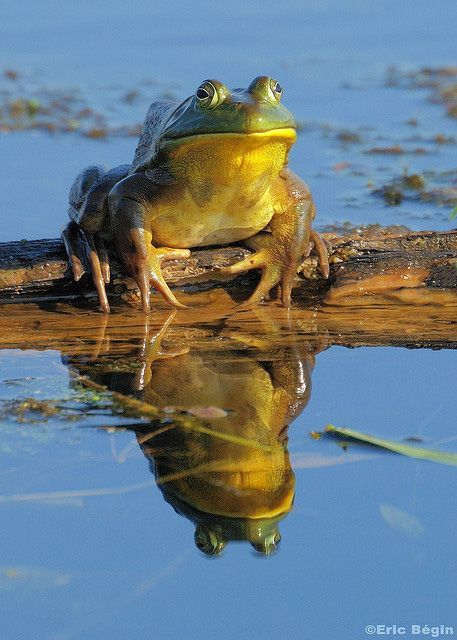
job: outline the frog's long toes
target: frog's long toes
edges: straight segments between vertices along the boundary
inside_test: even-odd
[[[73,278],[76,282],[80,280],[83,275],[85,274],[85,270],[80,260],[76,255],[72,254],[69,259],[73,274]]]
[[[220,269],[220,273],[226,275],[236,275],[244,273],[249,270],[261,268],[265,265],[265,260],[263,255],[259,252],[253,254],[242,260],[234,264]]]
[[[110,280],[110,268],[109,264],[105,263],[101,263],[101,269],[105,284],[109,284]]]
[[[103,313],[108,314],[110,313],[110,306],[107,299],[103,299],[105,300],[100,300],[100,309]]]
[[[81,250],[78,244],[78,240],[79,230],[73,223],[69,223],[63,231],[61,235],[67,255],[68,261],[73,273],[73,277],[75,281],[79,281],[85,272],[82,260],[79,256],[81,254]]]
[[[157,291],[161,294],[168,303],[178,309],[184,309],[188,307],[183,304],[177,299],[163,279],[155,274],[151,274],[151,280],[152,284]]]
[[[100,308],[103,313],[110,313],[110,308],[107,296],[105,287],[105,283],[100,273],[95,274],[93,270],[93,279],[99,298]]]
[[[291,303],[291,299],[293,286],[295,277],[297,272],[296,263],[294,260],[292,263],[287,265],[284,272],[283,272],[280,284],[281,284],[281,301],[283,306],[290,309]]]
[[[243,303],[243,306],[251,306],[260,302],[268,295],[270,290],[274,287],[276,283],[272,281],[269,275],[264,271],[262,275],[261,279],[256,288],[249,298]]]
[[[288,282],[281,285],[281,300],[284,307],[289,308],[290,308],[291,304],[292,283]]]
[[[149,275],[146,268],[142,267],[144,268],[138,270],[135,278],[140,291],[141,299],[141,303],[142,309],[145,313],[149,313],[150,309],[150,299],[151,295],[150,288]]]
[[[106,285],[110,282],[110,268],[108,254],[104,243],[102,238],[96,235],[94,238],[97,253],[99,258],[100,268],[101,273]]]
[[[93,240],[87,233],[86,235],[90,249],[89,252],[89,260],[94,284],[98,293],[101,310],[105,313],[109,313],[110,309],[105,287],[105,280],[103,275],[99,257],[97,252],[94,247]]]
[[[315,250],[317,254],[320,267],[323,276],[326,280],[329,276],[330,271],[329,258],[329,254],[330,246],[328,242],[322,238],[318,232],[311,230],[310,238]]]

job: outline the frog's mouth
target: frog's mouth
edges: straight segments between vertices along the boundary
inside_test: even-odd
[[[286,142],[291,145],[295,142],[297,135],[296,129],[292,127],[285,127],[261,131],[233,132],[212,132],[182,135],[176,137],[170,136],[164,136],[162,140],[162,146],[172,146],[197,144],[211,141],[212,143],[217,142],[219,138],[221,142],[229,140],[244,142],[260,143],[277,139],[279,141]]]

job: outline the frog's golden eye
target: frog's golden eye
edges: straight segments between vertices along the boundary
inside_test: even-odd
[[[215,106],[218,104],[219,98],[217,91],[214,85],[210,81],[205,81],[197,90],[195,95],[199,106],[210,108]]]
[[[283,91],[282,87],[279,82],[273,79],[270,79],[270,87],[273,94],[275,98],[279,101],[281,98]]]

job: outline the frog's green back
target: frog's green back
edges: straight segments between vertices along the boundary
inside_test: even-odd
[[[176,101],[164,100],[153,102],[150,107],[145,118],[130,171],[130,174],[145,170],[150,167],[156,155],[159,142],[165,125],[171,115],[178,105]]]

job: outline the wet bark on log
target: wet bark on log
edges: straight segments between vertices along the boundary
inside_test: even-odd
[[[297,275],[295,299],[318,295],[329,305],[345,305],[356,302],[363,306],[373,304],[372,298],[380,293],[395,292],[422,289],[425,303],[430,292],[440,290],[457,295],[457,231],[443,232],[412,232],[399,228],[386,228],[373,226],[345,235],[330,233],[322,234],[330,244],[331,275],[327,281],[321,277],[316,256],[311,256],[303,262],[303,274]],[[68,267],[62,242],[55,239],[0,243],[0,303],[63,299],[95,295],[89,278],[85,275],[82,282],[74,283]],[[238,261],[250,253],[241,245],[193,250],[190,259],[170,261],[164,265],[164,276],[171,286],[181,287],[192,285],[197,289],[202,282],[227,282],[220,272],[221,268]],[[112,283],[108,288],[108,296],[128,298],[134,288],[132,280],[126,276],[118,262],[112,257]]]

